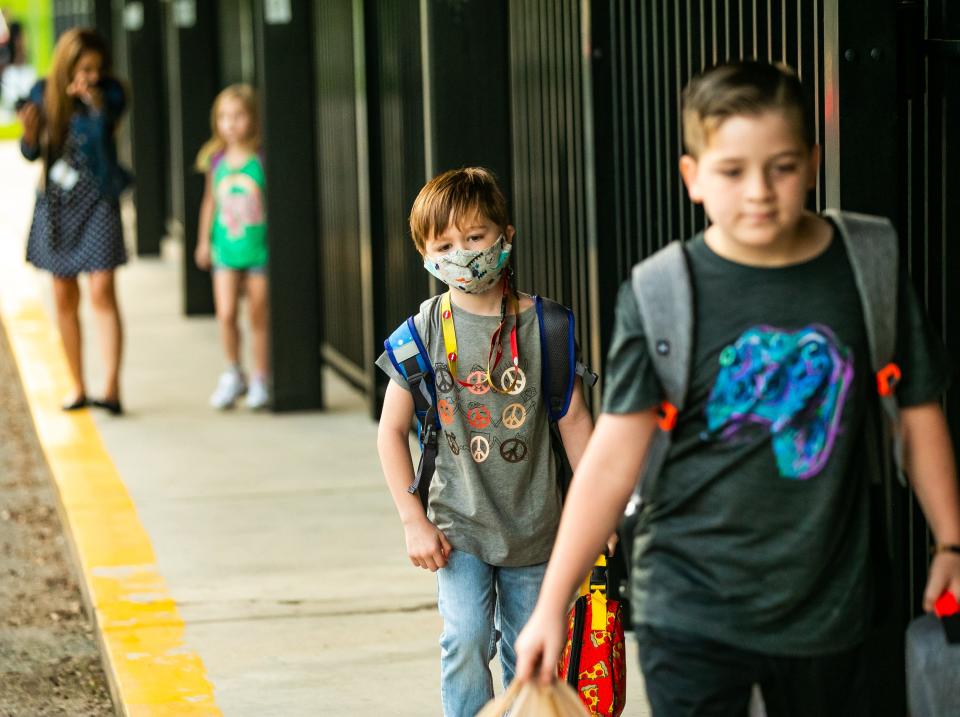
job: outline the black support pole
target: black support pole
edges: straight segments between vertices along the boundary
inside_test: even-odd
[[[171,164],[174,170],[171,179],[172,191],[176,193],[174,206],[182,207],[183,247],[183,303],[185,314],[191,317],[214,314],[213,294],[209,272],[198,269],[194,261],[194,252],[197,244],[200,206],[204,188],[204,176],[194,169],[196,153],[211,134],[209,118],[211,105],[219,89],[217,30],[217,2],[193,0],[180,5],[180,11],[168,17],[168,32],[175,33],[175,41],[167,44],[177,55],[168,66],[175,79],[176,97],[171,97],[171,124],[175,125],[173,134],[180,139],[171,150],[179,154]]]
[[[257,44],[267,185],[266,193],[270,255],[271,350],[273,373],[273,407],[275,411],[322,408],[320,290],[317,234],[313,88],[311,30],[311,0],[286,0],[258,5],[257,29],[259,40]]]
[[[428,66],[425,81],[426,88],[425,109],[429,131],[426,162],[429,176],[464,165],[482,165],[495,172],[505,192],[510,196],[511,158],[509,13],[506,0],[464,0],[456,3],[427,3],[427,28]]]
[[[159,255],[161,240],[165,233],[165,218],[166,192],[165,175],[167,144],[166,125],[166,110],[164,100],[162,68],[162,20],[160,0],[127,0],[123,17],[127,40],[128,82],[131,89],[131,121],[134,171],[135,175],[134,196],[136,211],[136,248],[139,255]]]
[[[95,0],[94,5],[94,20],[97,31],[104,37],[109,47],[113,47],[114,43],[114,35],[112,5],[111,0]]]
[[[897,209],[899,178],[897,169],[898,137],[896,3],[874,3],[869,0],[829,0],[824,4],[825,92],[828,99],[825,119],[826,191],[827,205],[855,211],[888,216]],[[888,538],[894,549],[888,567],[875,560],[876,595],[882,608],[867,640],[869,688],[877,715],[903,715],[907,712],[904,655],[904,629],[910,616],[909,545],[909,494],[898,486],[892,486],[881,495],[877,490],[872,498],[878,516],[884,511],[890,516],[890,536],[873,535],[874,542]]]

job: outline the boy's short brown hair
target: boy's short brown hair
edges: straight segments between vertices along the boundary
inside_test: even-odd
[[[706,70],[691,80],[683,91],[682,104],[683,140],[687,152],[694,157],[699,156],[708,145],[710,135],[726,120],[735,115],[755,116],[771,110],[781,111],[793,122],[800,137],[809,149],[815,145],[813,122],[801,83],[793,70],[786,65],[752,61],[739,61],[720,65]]]
[[[443,233],[452,221],[456,227],[479,213],[503,229],[509,224],[506,201],[493,173],[483,167],[466,167],[445,172],[433,178],[421,190],[413,204],[409,218],[409,223],[412,239],[419,253],[424,255],[426,241],[431,235]]]

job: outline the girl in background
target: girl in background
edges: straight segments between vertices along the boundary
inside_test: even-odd
[[[260,135],[255,91],[248,84],[236,84],[226,88],[215,99],[211,114],[212,137],[198,153],[196,167],[207,176],[200,213],[199,232],[195,260],[200,269],[212,269],[216,312],[228,367],[221,375],[210,399],[211,406],[217,409],[229,409],[246,393],[246,406],[253,409],[263,408],[269,404],[268,373],[268,304],[266,222],[263,196],[265,177],[260,154]],[[238,323],[238,303],[242,292],[247,295],[253,347],[254,371],[249,386],[239,360],[241,338]]]
[[[122,350],[122,323],[115,290],[114,269],[126,262],[118,197],[130,183],[130,175],[118,164],[114,134],[127,102],[122,85],[111,76],[110,57],[105,41],[92,29],[74,28],[64,33],[56,44],[49,76],[35,84],[18,115],[24,128],[20,151],[29,160],[42,159],[44,168],[27,245],[27,261],[53,275],[57,319],[74,389],[62,408],[74,411],[90,404],[107,409],[113,415],[121,414],[119,375]],[[88,400],[83,376],[79,314],[80,291],[78,275],[88,273],[91,298],[106,367],[105,384],[101,399]]]

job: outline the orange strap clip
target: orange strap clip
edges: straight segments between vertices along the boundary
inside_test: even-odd
[[[662,401],[659,407],[659,413],[658,424],[660,429],[665,432],[671,432],[677,423],[678,410],[674,405],[667,401]]]
[[[891,362],[877,372],[877,380],[878,392],[880,396],[885,397],[892,395],[901,378],[902,374],[901,369],[896,364]]]

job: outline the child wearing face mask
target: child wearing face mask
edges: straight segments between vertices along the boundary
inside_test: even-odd
[[[499,647],[505,687],[512,679],[515,667],[514,641],[533,609],[557,529],[561,502],[542,387],[539,325],[532,297],[513,290],[508,266],[516,230],[509,224],[504,196],[491,173],[481,167],[448,171],[428,182],[415,200],[410,217],[411,236],[427,270],[448,287],[445,292],[424,302],[413,321],[432,362],[442,435],[426,511],[418,496],[407,491],[414,478],[408,438],[415,407],[408,385],[385,352],[376,364],[390,376],[379,427],[378,449],[386,480],[404,528],[408,556],[413,566],[437,572],[438,604],[444,625],[441,637],[441,696],[445,716],[474,715],[494,694],[489,664]],[[579,377],[569,409],[558,425],[569,460],[575,469],[592,429],[592,419],[584,401]]]

